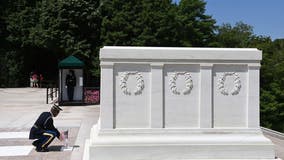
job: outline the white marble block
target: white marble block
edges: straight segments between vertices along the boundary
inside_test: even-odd
[[[101,72],[101,103],[100,120],[92,129],[90,139],[85,147],[88,159],[93,160],[174,160],[201,159],[274,159],[275,155],[271,141],[264,137],[260,129],[259,118],[259,76],[260,62],[262,58],[262,52],[256,49],[207,48],[175,48],[153,47],[104,47],[100,50]]]

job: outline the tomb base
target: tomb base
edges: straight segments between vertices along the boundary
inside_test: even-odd
[[[84,146],[88,148],[90,160],[169,160],[177,160],[200,159],[275,159],[274,154],[275,155],[271,141],[264,137],[260,129],[176,129],[131,129],[99,130],[99,128],[96,124],[92,129],[91,133],[90,146]]]

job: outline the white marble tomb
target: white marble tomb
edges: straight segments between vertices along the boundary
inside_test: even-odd
[[[101,73],[101,103],[100,118],[97,125],[93,126],[90,139],[86,143],[85,152],[87,159],[94,160],[170,160],[207,159],[274,159],[275,155],[272,142],[264,137],[260,129],[259,118],[259,76],[260,62],[262,58],[262,52],[256,49],[207,48],[175,48],[153,47],[107,47],[100,49]]]

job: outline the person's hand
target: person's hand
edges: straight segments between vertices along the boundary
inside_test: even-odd
[[[64,87],[67,88],[67,86]]]
[[[61,131],[59,139],[61,141],[65,140],[65,136],[63,131],[62,133]]]

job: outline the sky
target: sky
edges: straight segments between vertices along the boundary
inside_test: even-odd
[[[221,25],[224,23],[230,23],[233,27],[237,22],[241,21],[253,27],[254,34],[258,35],[269,36],[273,40],[277,39],[284,38],[284,0],[203,0],[207,2],[206,9],[206,14],[211,16],[217,21],[216,25]],[[180,0],[174,0],[178,2]]]

